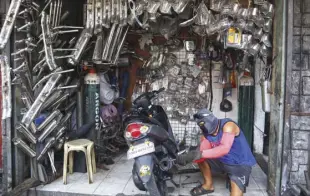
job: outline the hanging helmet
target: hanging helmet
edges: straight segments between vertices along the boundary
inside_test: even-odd
[[[214,116],[213,113],[208,110],[209,109],[203,108],[205,109],[202,109],[195,114],[194,113],[194,118],[199,126],[203,132],[203,133],[208,135],[213,134],[216,132],[218,124],[219,124],[219,119]]]

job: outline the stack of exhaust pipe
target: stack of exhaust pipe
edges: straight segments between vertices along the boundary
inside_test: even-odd
[[[63,0],[49,0],[42,8],[33,1],[12,0],[4,24],[0,32],[0,50],[4,49],[14,28],[19,36],[24,38],[15,41],[16,50],[11,54],[16,65],[12,70],[9,63],[8,56],[0,55],[0,62],[2,78],[3,112],[3,119],[11,117],[12,113],[12,106],[11,102],[12,98],[12,84],[21,90],[21,100],[24,105],[24,111],[21,121],[17,123],[16,129],[18,133],[13,140],[13,144],[23,152],[30,158],[38,161],[38,164],[46,158],[50,158],[52,168],[54,168],[53,157],[47,156],[48,152],[54,151],[65,139],[65,134],[68,129],[68,121],[71,117],[75,101],[69,107],[66,103],[74,94],[78,84],[72,81],[71,73],[76,70],[69,68],[60,61],[73,56],[69,54],[71,51],[76,52],[74,46],[77,38],[73,37],[69,42],[60,39],[60,34],[70,34],[77,33],[82,29],[81,27],[69,26],[62,24],[63,20],[68,16],[68,12],[63,10]],[[46,113],[50,113],[41,124],[35,124],[36,120],[40,115]],[[41,146],[42,151],[36,151],[38,145]]]
[[[68,58],[68,63],[72,65],[77,65],[80,61],[92,37],[96,38],[95,47],[93,53],[92,60],[95,64],[102,65],[116,65],[127,34],[130,26],[127,26],[127,11],[128,9],[127,4],[127,0],[88,0],[86,6],[86,23],[85,28],[82,32],[75,46],[76,50],[71,53],[72,57]]]
[[[96,40],[92,58],[93,62],[98,65],[112,66],[117,64],[119,56],[129,29],[128,23],[128,0],[88,0],[85,6],[85,23],[83,27],[74,26],[63,24],[70,12],[64,9],[64,0],[47,0],[44,5],[40,6],[33,0],[12,0],[2,28],[0,32],[0,52],[4,49],[9,40],[14,28],[16,33],[24,38],[15,41],[16,50],[11,55],[14,60],[15,68],[11,68],[7,55],[0,55],[0,62],[2,78],[3,118],[11,117],[12,113],[12,92],[11,88],[14,84],[21,92],[21,100],[24,105],[24,111],[21,121],[17,123],[16,129],[18,133],[13,140],[14,145],[22,151],[31,159],[35,158],[39,164],[46,158],[50,158],[51,166],[55,172],[52,155],[52,151],[61,149],[62,145],[66,139],[65,134],[68,129],[68,123],[77,102],[68,100],[74,96],[79,85],[73,74],[75,68],[71,65],[80,65],[88,48],[92,48],[90,40]],[[40,124],[35,123],[43,114],[48,114]],[[61,40],[63,34],[70,35],[71,39]],[[40,144],[42,151],[35,151]],[[81,34],[76,37],[77,32]]]

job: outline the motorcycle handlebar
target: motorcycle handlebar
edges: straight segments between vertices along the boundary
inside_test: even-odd
[[[144,93],[134,100],[133,103],[136,104],[138,100],[144,97],[148,97],[146,98],[150,100],[156,96],[160,93],[164,91],[166,89],[163,87],[161,88],[160,89],[156,91],[148,92]]]

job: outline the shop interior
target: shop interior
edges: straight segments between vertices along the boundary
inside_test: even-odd
[[[133,161],[126,158],[128,147],[123,120],[131,111],[132,102],[141,94],[166,88],[152,100],[163,107],[169,119],[176,142],[184,147],[195,147],[199,145],[201,133],[193,118],[193,114],[200,108],[208,108],[219,118],[230,118],[239,124],[259,163],[254,170],[266,172],[268,157],[268,138],[272,68],[272,31],[273,5],[267,1],[199,0],[166,0],[162,1],[136,0],[80,0],[72,1],[54,0],[35,2],[13,0],[9,11],[18,13],[14,17],[15,23],[12,35],[13,41],[11,60],[2,59],[1,68],[4,72],[12,77],[12,107],[14,131],[13,144],[22,156],[21,160],[24,166],[23,178],[36,177],[43,185],[32,190],[75,192],[83,192],[79,186],[96,186],[97,191],[110,189],[97,182],[110,175],[112,171],[125,171],[106,183],[112,185],[122,181],[126,175],[130,179]],[[97,170],[92,183],[88,183],[86,156],[80,149],[72,155],[63,148],[69,148],[67,143],[79,139],[86,139],[93,142],[94,158]],[[73,168],[68,168],[67,185],[63,183],[64,158],[69,164],[73,161]],[[199,169],[194,163],[185,167],[194,173],[196,182]],[[182,175],[178,182],[187,184],[187,175]],[[72,187],[70,183],[83,179],[83,183]],[[114,185],[113,194],[122,192]],[[133,188],[127,194],[141,193]],[[127,180],[134,188],[132,180]],[[79,144],[72,144],[73,148]]]

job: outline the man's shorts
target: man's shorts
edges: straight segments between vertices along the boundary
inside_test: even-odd
[[[249,183],[249,179],[252,169],[252,167],[251,166],[241,165],[228,165],[223,163],[217,159],[210,159],[205,161],[210,165],[210,167],[212,172],[220,173],[224,173],[228,175],[229,179],[237,184],[241,191],[245,192],[246,188],[247,187]]]
[[[237,184],[241,191],[245,192],[247,185],[248,187],[249,182],[249,178],[252,170],[252,166],[240,165],[228,165],[221,162],[220,160],[216,159],[210,159],[205,161],[210,165],[211,171],[219,173],[223,173],[227,174],[231,181],[235,182]],[[210,143],[205,139],[204,138],[201,142],[200,149],[202,151],[211,148]],[[204,161],[204,159],[200,159],[195,162],[199,162]]]

